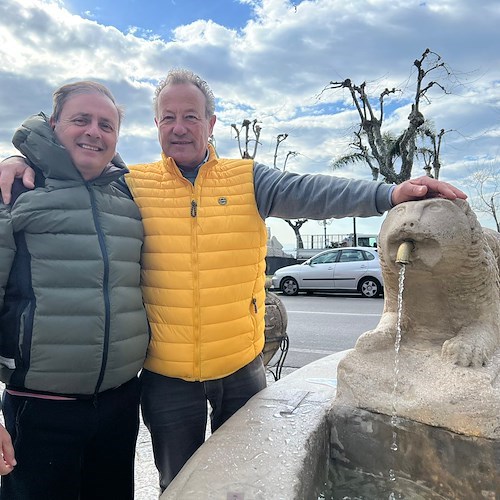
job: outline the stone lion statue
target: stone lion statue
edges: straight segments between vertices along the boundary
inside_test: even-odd
[[[393,413],[428,424],[444,427],[466,435],[500,438],[500,234],[483,228],[466,201],[435,198],[400,204],[391,210],[383,223],[379,237],[379,251],[384,279],[384,310],[380,321],[375,329],[363,334],[352,351],[339,363],[337,399],[347,404],[389,415]],[[409,261],[405,266],[401,307],[398,318],[398,301],[402,266],[395,260],[403,241],[410,250]],[[395,340],[400,337],[398,350]]]
[[[359,341],[359,349],[375,349],[386,348],[388,342],[394,344],[397,322],[398,298],[398,283],[401,265],[396,262],[396,255],[401,242],[410,241],[413,247],[410,256],[410,261],[405,270],[404,299],[401,322],[401,331],[410,333],[401,340],[413,346],[440,346],[443,359],[461,366],[484,366],[500,346],[500,234],[488,229],[483,229],[466,201],[436,198],[418,202],[410,202],[399,205],[390,211],[382,227],[379,238],[379,252],[385,286],[385,299],[383,315],[376,329],[365,334]]]

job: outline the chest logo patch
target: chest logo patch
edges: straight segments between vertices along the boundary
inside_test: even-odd
[[[228,201],[226,197],[220,197],[218,200],[219,205],[227,205]]]

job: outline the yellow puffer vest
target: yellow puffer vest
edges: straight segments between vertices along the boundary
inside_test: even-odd
[[[160,162],[133,166],[127,177],[127,183],[141,212],[145,233],[142,266],[143,295],[152,332],[145,368],[153,372],[190,381],[210,380],[230,375],[253,360],[262,350],[264,343],[266,227],[256,208],[253,179],[253,161],[218,159],[211,148],[209,161],[201,167],[194,186],[183,177],[173,160],[163,155]]]

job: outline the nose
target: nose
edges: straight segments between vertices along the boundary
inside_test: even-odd
[[[181,119],[176,119],[175,124],[174,122],[172,132],[176,135],[184,135],[187,131],[187,129]]]
[[[428,205],[428,200],[422,200],[417,203],[411,205],[411,211],[406,213],[404,217],[399,222],[399,229],[411,233],[420,229],[421,227],[421,221],[423,213]]]
[[[101,136],[101,130],[99,126],[99,124],[97,120],[92,120],[88,125],[85,131],[86,135],[93,137],[98,137],[97,138]]]

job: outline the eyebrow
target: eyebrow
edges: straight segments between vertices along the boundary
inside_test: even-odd
[[[71,116],[68,118],[73,119],[79,117],[87,118],[91,118],[92,116],[92,114],[90,113],[78,112],[73,115],[69,115]],[[98,116],[98,118],[100,121],[104,121],[108,123],[113,123],[113,120],[105,117]]]
[[[192,113],[194,113],[199,114],[199,111],[197,109],[193,108],[188,108],[190,109],[183,110],[181,114]],[[179,114],[172,110],[168,110],[168,109],[163,112],[163,115],[168,114]]]

